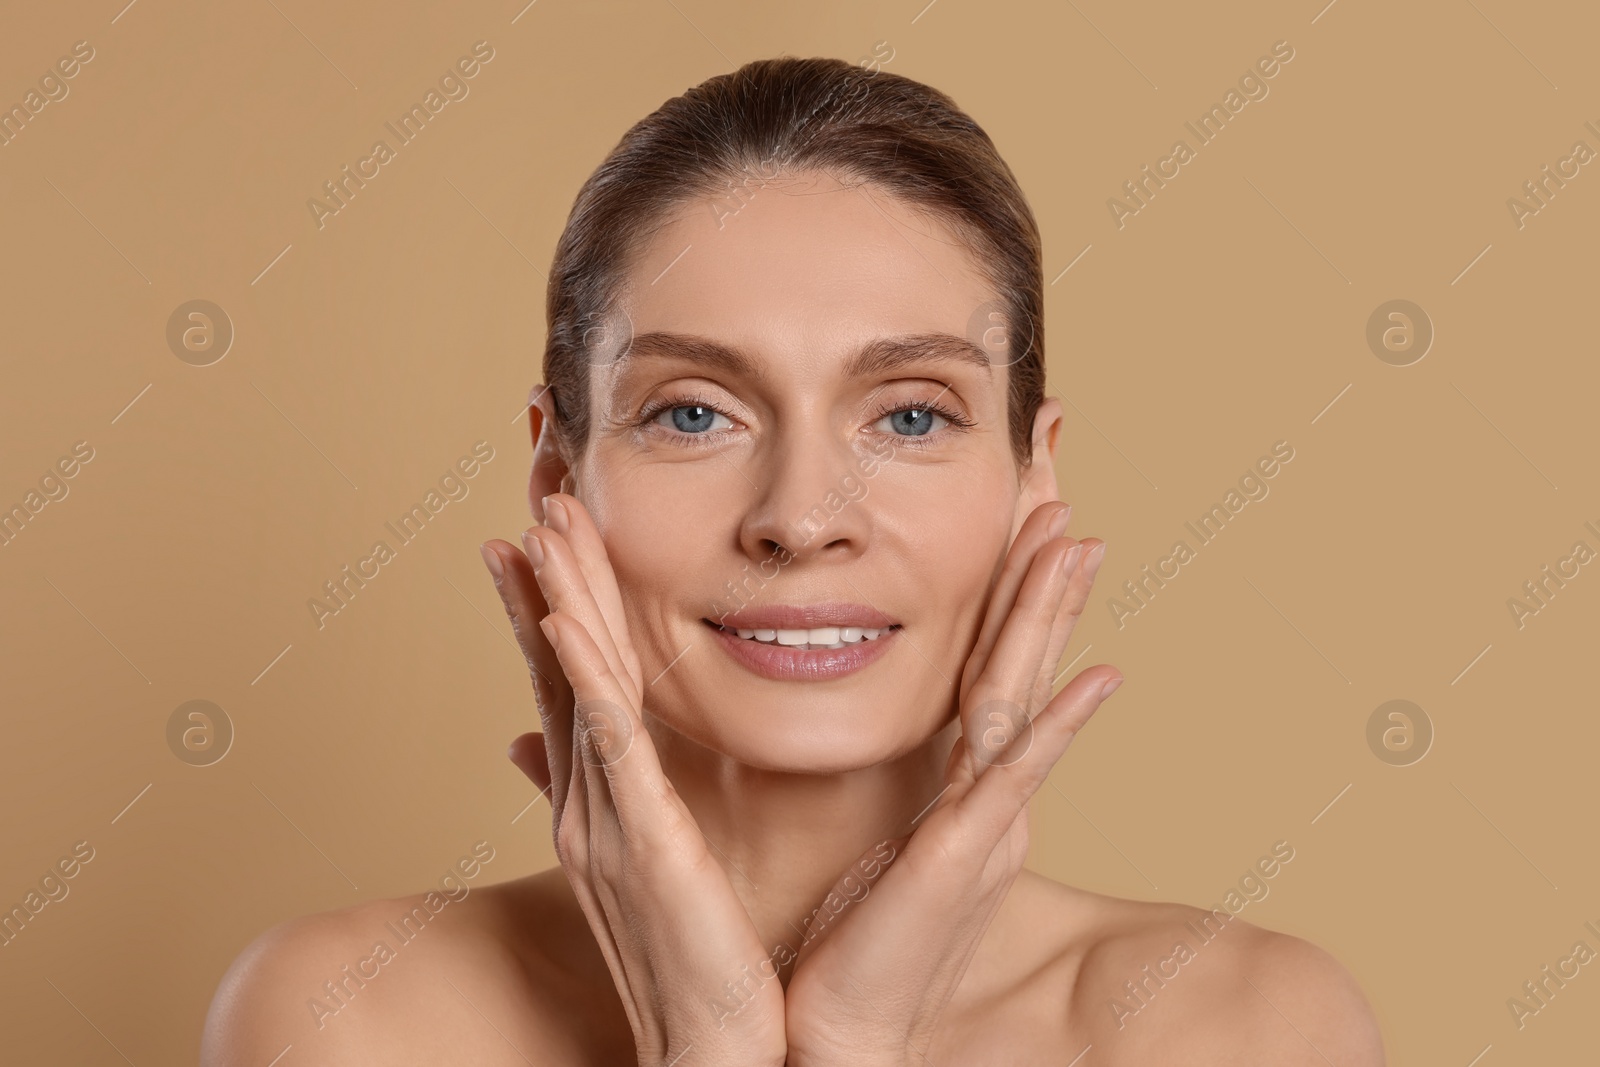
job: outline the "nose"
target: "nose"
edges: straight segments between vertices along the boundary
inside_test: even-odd
[[[819,559],[845,560],[860,555],[866,547],[871,521],[866,505],[866,484],[859,472],[857,453],[847,443],[821,432],[804,435],[784,434],[763,444],[754,463],[744,472],[756,488],[740,525],[740,544],[747,557],[758,563],[776,558],[780,565]]]

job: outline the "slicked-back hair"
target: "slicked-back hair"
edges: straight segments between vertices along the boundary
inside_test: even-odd
[[[633,257],[668,216],[687,201],[728,194],[772,175],[819,171],[849,183],[866,182],[941,221],[967,243],[996,300],[975,312],[970,339],[994,354],[1008,377],[1008,413],[1013,451],[1020,468],[1032,462],[1031,431],[1044,391],[1042,248],[1037,224],[1020,186],[986,133],[944,93],[909,78],[831,58],[779,57],[755,61],[692,87],[634,125],[581,187],[558,243],[548,283],[544,381],[554,394],[555,430],[567,457],[581,457],[590,432],[589,347],[604,335]]]

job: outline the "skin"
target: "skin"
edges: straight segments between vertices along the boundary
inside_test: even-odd
[[[634,342],[658,331],[695,335],[748,353],[743,371],[636,346],[623,361],[606,352],[591,369],[592,432],[581,456],[561,453],[548,391],[534,389],[531,505],[545,521],[514,544],[487,541],[484,556],[530,666],[544,730],[515,740],[511,758],[550,799],[559,867],[452,900],[430,927],[318,1026],[307,1005],[422,895],[283,923],[252,943],[224,977],[209,1014],[202,1063],[262,1065],[292,1043],[294,1062],[829,1065],[1080,1063],[1086,1066],[1170,1062],[1383,1065],[1378,1025],[1358,986],[1339,962],[1311,943],[1233,918],[1204,946],[1185,925],[1210,914],[1188,905],[1121,900],[1056,883],[1025,869],[1028,801],[1122,675],[1109,665],[1089,666],[1055,693],[1052,682],[1105,550],[1101,540],[1070,538],[1053,471],[1062,409],[1049,398],[1031,425],[1032,464],[1017,466],[1008,431],[1005,364],[924,358],[852,377],[849,358],[872,339],[940,333],[966,337],[972,312],[995,295],[954,233],[877,190],[807,173],[769,182],[731,219],[696,201],[657,232],[634,265],[622,303]],[[866,602],[903,624],[883,659],[842,679],[773,682],[733,661],[703,620],[724,585],[783,547],[782,563],[756,603]],[[1184,940],[1196,956],[1120,1020],[1109,1005]],[[854,497],[807,537],[793,524],[843,485]],[[703,435],[675,430],[673,405],[717,412]],[[906,416],[933,406],[957,416],[915,436]],[[892,458],[852,484],[841,481],[894,439]],[[1022,717],[989,719],[1000,700]]]

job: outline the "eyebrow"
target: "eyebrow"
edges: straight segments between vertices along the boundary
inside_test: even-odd
[[[866,377],[929,361],[953,361],[975,365],[991,375],[993,368],[989,356],[972,341],[949,333],[929,332],[874,339],[852,355],[845,367],[845,376],[852,378]],[[663,358],[685,360],[762,382],[769,380],[761,361],[742,349],[698,336],[667,331],[652,331],[637,336],[618,360],[619,365],[636,358]]]

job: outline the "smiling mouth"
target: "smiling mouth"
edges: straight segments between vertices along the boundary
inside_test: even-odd
[[[823,627],[804,629],[751,629],[728,627],[704,620],[709,626],[752,643],[781,647],[802,651],[837,650],[880,639],[901,627],[901,623],[881,628],[859,627]]]

